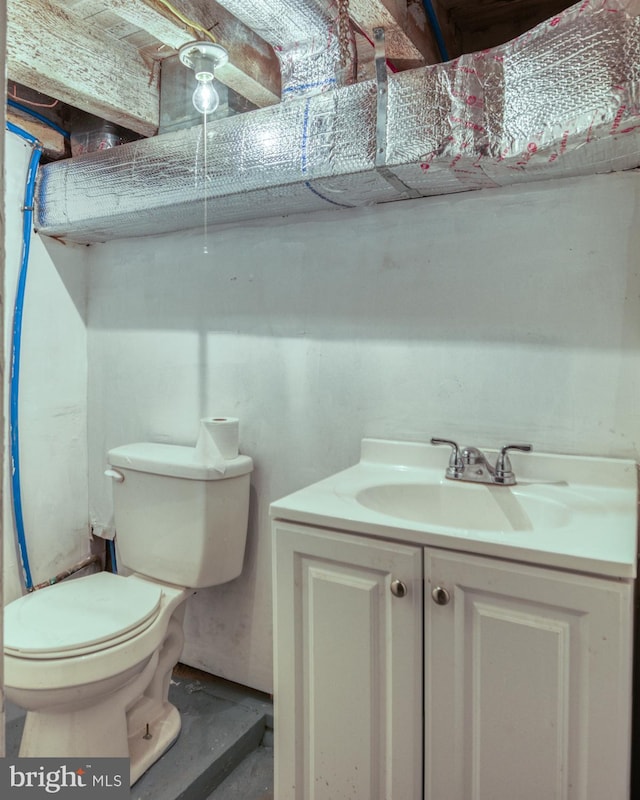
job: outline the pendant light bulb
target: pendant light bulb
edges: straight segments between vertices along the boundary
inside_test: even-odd
[[[217,108],[219,104],[219,96],[213,85],[212,76],[207,81],[199,78],[196,88],[193,93],[192,100],[194,107],[198,112],[204,115],[213,113]]]
[[[213,84],[214,74],[215,69],[224,65],[228,62],[228,52],[221,46],[212,42],[190,42],[179,49],[179,59],[185,66],[194,71],[197,83],[192,99],[193,105],[198,112],[204,115],[212,114],[219,106],[219,96]]]

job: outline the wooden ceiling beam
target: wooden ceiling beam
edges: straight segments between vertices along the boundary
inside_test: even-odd
[[[217,3],[208,1],[202,9],[190,2],[175,0],[172,4],[186,17],[213,31],[216,41],[228,50],[230,63],[216,70],[216,78],[259,108],[277,103],[280,99],[280,68],[276,54],[270,46]],[[188,42],[205,37],[190,29],[182,22],[175,18],[156,0],[103,0],[105,6],[122,18],[142,29],[175,51]]]
[[[63,135],[37,119],[14,108],[7,107],[6,112],[6,119],[14,124],[30,133],[37,138],[42,146],[45,155],[54,159],[58,159],[63,157],[67,154]]]
[[[386,57],[404,68],[416,67],[426,64],[433,64],[441,61],[435,37],[427,23],[422,4],[405,0],[349,0],[349,11],[351,19],[369,39],[373,42],[373,30],[377,27],[384,27]]]
[[[159,117],[158,64],[151,61],[145,62],[135,47],[113,38],[49,0],[7,0],[7,75],[10,79],[83,110],[146,136],[152,135],[157,131]]]

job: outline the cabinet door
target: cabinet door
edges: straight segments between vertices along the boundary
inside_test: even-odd
[[[280,522],[274,524],[275,702],[275,796],[280,800],[422,800],[422,549]],[[407,593],[402,596],[403,588],[391,583],[400,580]]]
[[[632,609],[632,586],[627,583],[549,570],[433,549],[426,552],[425,573],[425,715],[425,800],[629,800]]]

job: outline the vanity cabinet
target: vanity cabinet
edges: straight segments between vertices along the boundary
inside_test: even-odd
[[[279,800],[377,800],[421,800],[422,794],[422,548],[291,524],[274,523],[275,682],[276,716],[275,797]]]
[[[428,547],[425,551],[425,799],[436,800],[628,800],[632,645],[632,584]]]
[[[455,551],[274,520],[275,686],[275,795],[278,800],[623,800],[629,799],[633,581],[597,577]]]

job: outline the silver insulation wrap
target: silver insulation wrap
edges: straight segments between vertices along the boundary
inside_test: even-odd
[[[201,126],[46,165],[40,171],[37,187],[36,226],[40,232],[83,243],[202,227],[206,192],[209,225],[323,209],[349,208],[419,196],[435,195],[536,180],[636,168],[640,161],[640,0],[585,0],[515,40],[493,50],[463,56],[455,61],[389,76],[384,110],[384,164],[379,163],[380,109],[376,82],[362,82],[208,124],[208,175],[203,179],[203,130]]]
[[[330,7],[331,14],[327,14],[314,0],[272,0],[268,3],[255,3],[247,4],[245,0],[221,0],[220,4],[266,41],[272,45],[280,61],[283,100],[326,91],[348,82],[355,69],[353,39],[349,42],[350,52],[349,63],[341,64],[341,35],[338,17],[340,9],[339,0],[334,0]]]

